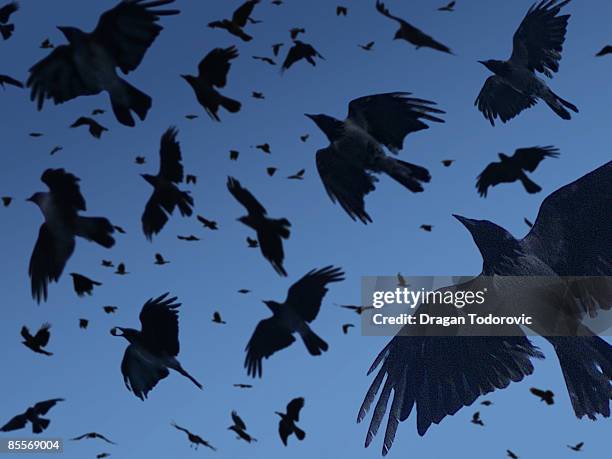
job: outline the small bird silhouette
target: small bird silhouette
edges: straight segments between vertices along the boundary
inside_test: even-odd
[[[246,289],[242,289],[238,290],[238,293],[242,294],[246,294],[250,292],[252,290]]]
[[[100,139],[103,132],[108,131],[108,129],[100,124],[96,121],[91,118],[82,116],[77,119],[74,123],[69,126],[72,128],[76,128],[82,126],[87,126],[90,134],[95,138]]]
[[[354,328],[354,325],[349,323],[342,325],[342,330],[344,334],[348,334],[348,330],[351,328]]]
[[[185,183],[187,184],[191,184],[196,185],[197,183],[197,176],[192,174],[187,174],[185,178]]]
[[[79,319],[79,328],[82,329],[87,329],[89,322],[87,319]]]
[[[193,120],[198,118],[198,115],[192,114],[187,114],[189,115],[185,115],[185,118],[189,120]]]
[[[297,427],[296,422],[299,421],[299,414],[304,405],[304,397],[298,397],[289,402],[286,408],[286,413],[275,412],[280,418],[278,431],[282,442],[286,447],[288,438],[291,434],[295,434],[296,438],[301,441],[305,438],[305,432],[301,429]]]
[[[456,4],[456,1],[452,1],[450,2],[444,6],[438,8],[437,11],[450,12],[456,11],[454,9],[454,8]]]
[[[181,427],[174,422],[172,422],[171,425],[180,431],[184,432],[187,436],[190,443],[190,447],[191,447],[197,450],[200,445],[204,446],[216,452],[216,448],[212,446],[209,442],[203,439],[199,436],[190,432],[188,429]]]
[[[277,44],[273,44],[272,47],[274,56],[278,56],[280,49],[284,44],[282,43],[275,43]]]
[[[308,140],[309,136],[309,134],[305,134],[300,136],[300,140],[304,143]]]
[[[62,146],[55,146],[50,152],[50,154],[51,156],[60,151],[64,149],[63,148]]]
[[[248,248],[258,248],[259,246],[259,245],[258,241],[247,236],[246,240],[247,242]]]
[[[252,56],[253,59],[261,61],[266,63],[272,66],[276,66],[277,65],[275,61],[272,58],[263,56]]]
[[[246,384],[238,383],[237,384],[233,384],[233,387],[244,389],[252,388],[254,386],[250,384]]]
[[[233,423],[227,430],[231,430],[237,434],[237,439],[242,439],[248,443],[254,442],[258,441],[246,432],[246,425],[242,419],[239,416],[236,411],[232,411],[231,415]]]
[[[506,452],[507,452],[507,456],[511,459],[519,459],[519,456],[517,455],[512,451],[508,449]]]
[[[424,230],[422,231],[431,232],[433,227],[434,226],[427,224],[422,224],[421,226],[420,224],[420,229]]]
[[[450,167],[454,161],[455,160],[448,159],[447,160],[443,160],[441,161],[444,167]]]
[[[40,417],[47,414],[49,410],[55,406],[59,402],[64,401],[64,398],[57,398],[36,403],[34,406],[28,408],[25,412],[14,417],[0,429],[1,432],[8,432],[23,429],[29,421],[32,425],[32,432],[35,434],[40,434],[49,427],[50,420]]]
[[[94,116],[101,115],[105,113],[105,111],[104,109],[96,108],[92,110],[92,115]]]
[[[533,221],[532,223],[529,219],[525,218],[524,217],[524,221],[526,225],[530,228],[534,227],[533,226]]]
[[[533,388],[530,388],[530,392],[548,405],[553,405],[554,403],[554,394],[552,391],[548,390],[542,390],[535,388],[531,387]]]
[[[481,405],[486,406],[490,406],[494,403],[493,402],[488,400],[485,400],[481,402]]]
[[[374,309],[374,307],[372,306],[365,306],[345,305],[337,305],[337,306],[353,311],[358,315],[360,315],[364,312],[368,310]]]
[[[28,329],[25,325],[21,329],[21,335],[24,339],[23,344],[34,352],[48,356],[52,356],[53,354],[43,349],[43,348],[47,346],[50,338],[50,334],[49,330],[51,326],[49,323],[44,323],[33,337]]]
[[[239,152],[236,150],[230,150],[229,154],[230,160],[237,161],[239,156]]]
[[[105,260],[103,259],[101,263],[102,266],[104,267],[111,268],[115,266],[111,260]]]
[[[90,432],[76,437],[69,440],[74,441],[76,441],[84,439],[100,439],[110,444],[111,444],[115,445],[116,443],[110,440],[106,437],[103,435],[96,432]]]
[[[294,44],[289,50],[281,68],[281,73],[287,70],[300,60],[305,60],[314,67],[316,64],[315,57],[324,60],[326,59],[311,45],[298,40],[294,40]]]
[[[305,169],[301,169],[296,173],[287,177],[288,179],[299,180],[303,180],[305,172]]]
[[[567,445],[568,448],[572,450],[577,452],[581,451],[584,445],[584,442],[580,442],[575,445]]]
[[[204,227],[209,229],[212,230],[218,230],[218,226],[217,222],[210,220],[207,219],[200,215],[197,215],[197,219]]]
[[[192,234],[193,235],[185,236],[178,235],[177,238],[180,240],[191,242],[200,241],[200,238]]]
[[[471,422],[472,423],[476,425],[484,426],[484,422],[481,420],[480,416],[480,412],[475,412],[472,417]]]
[[[1,199],[4,207],[8,207],[11,203],[13,199],[12,197],[7,196],[3,196]]]
[[[247,0],[237,9],[234,12],[231,19],[224,19],[211,22],[208,25],[209,28],[219,28],[224,30],[246,42],[251,41],[252,37],[242,30],[247,24],[248,22],[253,23],[257,22],[250,17],[254,8],[261,0]]]
[[[252,93],[252,97],[256,99],[263,100],[266,98],[262,92],[253,91]]]
[[[269,144],[267,143],[263,143],[265,144],[260,144],[255,146],[256,149],[258,149],[267,154],[271,154],[271,148]]]
[[[107,314],[113,314],[117,312],[118,307],[108,305],[110,306],[105,306],[103,307],[103,311]]]
[[[136,156],[135,161],[136,164],[141,165],[145,164],[146,162],[146,160],[144,156]]]
[[[274,176],[277,170],[277,168],[275,167],[267,167],[266,169],[267,175],[271,177]]]
[[[43,40],[40,45],[40,49],[50,49],[54,48],[54,46],[50,40],[51,39],[47,38]]]
[[[336,15],[339,16],[347,16],[348,11],[347,7],[341,6],[337,6],[336,9]]]
[[[363,45],[358,45],[362,50],[367,51],[371,51],[375,43],[374,41],[371,41]]]
[[[124,263],[119,263],[115,272],[115,274],[120,275],[126,275],[130,273],[126,271],[126,267]]]
[[[80,274],[74,273],[70,273],[71,278],[72,276],[74,290],[78,297],[82,297],[87,294],[91,296],[93,292],[94,286],[101,286],[102,283],[93,280],[87,277]]]
[[[597,57],[606,56],[604,55],[612,54],[612,45],[605,45],[596,55]]]
[[[214,323],[221,324],[226,324],[226,323],[222,318],[219,312],[217,311],[216,310],[213,314],[212,322]]]
[[[154,257],[155,259],[155,264],[158,265],[164,265],[170,263],[170,262],[165,259],[164,258],[161,253],[156,253]]]

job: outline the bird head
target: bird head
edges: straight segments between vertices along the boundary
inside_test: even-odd
[[[155,182],[156,177],[149,174],[140,174],[143,179],[153,186],[155,186],[156,180]]]
[[[511,159],[505,154],[500,152],[499,154],[498,152],[498,156],[499,158],[502,162],[506,160]]]
[[[26,201],[32,202],[40,206],[40,205],[43,201],[45,194],[46,193],[40,192],[36,192],[38,193],[34,193],[33,195],[26,199]]]
[[[505,62],[497,60],[487,60],[483,61],[477,61],[483,65],[492,72],[496,74],[503,74],[506,67],[506,66]]]
[[[284,414],[280,412],[276,411],[275,410],[275,414],[281,417],[282,419],[284,416]]]
[[[274,301],[269,301],[264,300],[262,301],[273,313],[277,313],[275,312],[279,311],[280,307],[279,303],[278,303]]]
[[[487,220],[480,220],[470,219],[459,215],[453,214],[453,216],[463,224],[468,230],[472,236],[474,241],[482,255],[484,263],[491,261],[510,247],[511,249],[518,243],[509,232],[494,223]]]
[[[81,39],[85,36],[84,32],[77,28],[73,27],[58,26],[57,28],[61,31],[69,43],[73,43]]]
[[[323,131],[330,141],[332,141],[337,138],[342,134],[343,124],[342,122],[330,116],[323,114],[305,114],[305,116],[309,118]]]
[[[186,74],[182,74],[181,77],[182,78],[193,87],[196,82],[197,78],[195,76]]]
[[[113,327],[110,331],[111,335],[116,336],[123,337],[131,343],[135,342],[137,336],[139,332],[136,330],[123,328],[121,327]]]
[[[402,33],[401,29],[398,29],[395,34],[393,38],[393,40],[403,39],[402,34]]]

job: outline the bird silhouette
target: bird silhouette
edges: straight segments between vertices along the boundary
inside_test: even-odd
[[[311,45],[298,40],[294,40],[294,44],[289,50],[285,59],[281,67],[281,73],[287,70],[300,60],[305,60],[313,66],[317,66],[314,57],[325,60],[325,58]]]
[[[212,230],[218,230],[218,223],[214,221],[206,219],[206,218],[200,215],[197,215],[197,220],[206,228]]]
[[[52,356],[53,354],[43,349],[48,345],[50,337],[50,332],[49,332],[51,325],[48,323],[44,323],[33,337],[28,329],[25,325],[21,329],[21,335],[24,339],[23,344],[34,352],[48,356]]]
[[[605,45],[596,55],[597,57],[606,56],[604,55],[612,54],[612,45]]]
[[[216,448],[212,446],[209,442],[205,440],[201,437],[197,435],[192,433],[187,429],[180,426],[173,422],[172,421],[171,425],[178,430],[184,432],[187,436],[190,443],[190,447],[192,447],[197,450],[200,445],[204,446],[216,452]]]
[[[221,317],[220,313],[217,311],[216,310],[213,314],[212,322],[214,323],[221,324],[226,324],[226,323]]]
[[[476,425],[484,426],[484,423],[480,417],[480,412],[475,412],[472,417],[471,421],[470,422]]]
[[[90,134],[95,138],[99,139],[104,131],[108,131],[108,129],[100,124],[92,118],[81,116],[74,123],[69,126],[72,128],[76,128],[82,126],[87,126]]]
[[[232,411],[231,414],[233,424],[227,429],[236,433],[238,439],[242,439],[248,443],[257,442],[257,439],[253,438],[251,435],[246,432],[246,425],[244,421],[240,418],[236,411]]]
[[[542,390],[535,388],[531,387],[533,388],[530,388],[530,392],[548,405],[553,405],[554,403],[554,394],[552,391],[548,390]]]
[[[252,37],[242,30],[247,24],[249,22],[255,22],[251,19],[251,15],[255,6],[261,1],[259,0],[248,0],[242,4],[239,8],[234,11],[231,19],[226,19],[214,21],[208,24],[208,28],[219,28],[224,30],[246,42],[251,41]]]
[[[451,12],[455,11],[454,6],[455,8],[456,2],[454,0],[443,6],[438,8],[437,11],[447,12]]]
[[[75,437],[69,440],[74,441],[76,441],[86,439],[99,439],[104,441],[107,443],[115,445],[117,444],[106,437],[103,435],[96,432],[89,432],[76,437]]]
[[[354,325],[349,323],[342,325],[342,330],[343,334],[348,334],[348,330],[351,328],[354,328]]]
[[[577,452],[581,451],[584,445],[584,442],[580,442],[575,445],[567,445],[568,448],[576,452]]]
[[[160,253],[156,253],[154,257],[155,257],[155,264],[158,265],[164,265],[170,263],[170,262],[165,259]]]
[[[295,434],[296,438],[301,441],[305,439],[305,432],[296,425],[299,420],[299,416],[300,412],[304,406],[304,397],[298,397],[289,402],[286,408],[286,413],[279,412],[275,412],[280,418],[278,432],[279,430],[279,435],[284,445],[287,446],[287,440],[290,435]]]
[[[34,406],[28,408],[25,412],[14,417],[0,429],[1,432],[9,432],[25,428],[28,422],[30,422],[32,426],[32,432],[35,434],[39,434],[46,430],[50,424],[50,419],[42,418],[41,416],[45,415],[59,402],[65,401],[63,398],[57,398],[36,403]]]
[[[73,287],[75,292],[77,296],[82,297],[86,295],[92,295],[94,287],[103,285],[101,283],[91,279],[83,275],[76,273],[69,273],[73,280]]]

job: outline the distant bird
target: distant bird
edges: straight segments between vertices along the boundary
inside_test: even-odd
[[[25,412],[14,417],[0,429],[1,432],[8,432],[23,429],[29,421],[32,425],[32,432],[35,434],[39,434],[48,428],[51,420],[40,417],[47,414],[57,403],[65,400],[62,398],[57,398],[36,403],[34,406],[28,408]]]
[[[92,96],[104,91],[109,93],[112,109],[118,121],[126,126],[134,126],[135,122],[130,112],[134,111],[140,119],[144,120],[153,102],[149,96],[128,83],[116,74],[117,67],[125,74],[135,70],[141,62],[146,52],[163,28],[157,24],[161,17],[178,14],[179,10],[155,10],[154,8],[171,4],[175,0],[153,0],[148,2],[141,0],[127,0],[119,3],[113,8],[102,14],[96,27],[90,34],[73,27],[58,27],[69,43],[57,47],[46,57],[31,67],[27,86],[31,88],[31,100],[36,102],[38,110],[42,109],[45,99],[53,99],[55,104],[60,104],[81,96]]]
[[[164,265],[170,263],[170,262],[165,259],[164,258],[161,253],[156,253],[155,256],[155,264],[158,265]]]
[[[194,235],[184,236],[179,235],[179,236],[176,237],[180,240],[192,242],[199,241],[201,239]]]
[[[572,450],[577,452],[581,451],[584,445],[584,442],[580,442],[575,445],[567,445],[568,448]]]
[[[111,456],[110,455],[109,453],[101,453],[96,455],[96,459],[104,459]]]
[[[236,411],[232,411],[231,415],[233,423],[228,429],[236,433],[238,439],[242,439],[248,443],[254,442],[258,441],[246,432],[246,425],[244,422],[239,416]]]
[[[193,382],[200,390],[203,386],[185,370],[177,359],[180,347],[178,335],[179,331],[178,316],[178,309],[182,304],[175,303],[176,297],[167,298],[168,292],[156,298],[147,300],[140,313],[141,330],[118,327],[111,329],[111,335],[123,337],[130,343],[125,352],[121,366],[121,370],[126,387],[142,400],[146,399],[148,394],[158,382],[169,375],[169,369],[173,369]]]
[[[443,160],[441,161],[444,167],[450,167],[454,161],[455,160],[446,159],[448,160]]]
[[[358,315],[364,314],[362,313],[366,311],[374,309],[374,307],[372,306],[366,306],[346,305],[337,305],[340,307],[353,311]]]
[[[70,273],[71,278],[72,276],[74,290],[78,297],[82,297],[87,294],[91,296],[93,292],[94,286],[101,286],[102,283],[93,280],[85,276],[75,273]]]
[[[300,33],[304,33],[307,31],[303,28],[295,27],[289,30],[290,35],[292,40],[294,40],[298,37]]]
[[[135,161],[136,164],[141,165],[145,164],[146,162],[146,158],[143,156],[136,156]]]
[[[270,2],[274,5],[279,6],[283,4],[283,1],[281,0],[273,0]]]
[[[488,400],[485,400],[481,402],[481,405],[486,406],[490,406],[494,403]]]
[[[507,450],[506,452],[508,457],[511,459],[519,459],[519,456],[517,455],[512,451],[511,450]]]
[[[126,234],[126,232],[121,226],[113,225],[113,227],[118,233],[122,234]]]
[[[130,273],[126,271],[126,267],[124,263],[119,263],[115,272],[115,274],[120,275],[125,275]]]
[[[301,441],[305,439],[305,432],[295,424],[299,421],[299,414],[304,405],[304,397],[298,397],[289,402],[286,408],[286,413],[275,412],[280,418],[278,431],[282,442],[286,447],[288,438],[291,434],[295,434],[296,438]]]
[[[189,430],[180,426],[173,422],[172,421],[171,425],[180,431],[184,432],[187,436],[190,443],[190,447],[192,447],[197,450],[200,445],[204,446],[216,452],[216,448],[211,445],[210,443],[199,436],[190,432]]]
[[[612,45],[605,45],[596,55],[597,57],[606,56],[604,55],[612,54]]]
[[[300,169],[299,171],[294,174],[287,177],[288,179],[299,180],[303,180],[305,172],[305,169]]]
[[[358,45],[362,50],[367,51],[371,51],[375,43],[374,41],[371,41],[366,44],[362,45]]]
[[[198,118],[198,115],[192,114],[187,114],[189,115],[185,115],[185,118],[189,120],[193,120]]]
[[[208,28],[220,28],[224,30],[246,42],[252,40],[252,37],[242,30],[247,24],[247,22],[254,22],[250,17],[253,11],[254,7],[258,4],[260,0],[247,0],[237,9],[234,12],[231,19],[226,19],[214,21],[208,24]]]
[[[219,312],[217,311],[216,310],[213,314],[212,322],[214,323],[221,324],[226,324],[226,323],[222,318]]]
[[[112,314],[116,313],[116,312],[118,308],[115,306],[105,306],[104,305],[103,310],[106,314]]]
[[[277,168],[275,167],[270,167],[266,168],[267,175],[271,177],[274,176],[277,170]]]
[[[192,208],[194,201],[188,192],[181,191],[176,185],[183,181],[183,169],[180,145],[176,138],[178,132],[175,127],[170,127],[162,136],[160,144],[160,165],[158,175],[140,174],[154,189],[147,203],[141,219],[143,232],[149,241],[162,230],[175,208],[179,208],[181,216],[188,217],[192,215]]]
[[[110,444],[116,445],[116,443],[110,440],[106,437],[103,435],[96,432],[90,432],[76,437],[69,440],[74,441],[76,441],[86,439],[99,439],[104,441]]]
[[[560,118],[568,120],[572,118],[566,108],[578,113],[578,107],[556,95],[536,73],[541,73],[550,78],[559,70],[559,63],[570,15],[557,16],[561,10],[570,0],[543,0],[531,7],[513,36],[513,50],[510,59],[505,61],[495,60],[478,61],[495,74],[487,79],[474,103],[493,127],[497,117],[504,123],[512,119],[524,110],[533,106],[541,98]]]
[[[410,24],[406,21],[398,17],[391,14],[384,4],[379,0],[377,0],[376,5],[377,11],[386,17],[399,23],[400,27],[397,31],[394,37],[394,40],[402,39],[414,45],[418,49],[422,47],[426,47],[446,53],[453,54],[451,50],[445,45],[437,41],[419,29]]]
[[[197,183],[197,176],[191,174],[187,174],[185,180],[186,184],[191,184],[196,185]]]
[[[337,6],[336,9],[336,15],[339,16],[347,16],[348,11],[347,7],[341,6]]]
[[[53,354],[43,349],[49,344],[50,334],[49,330],[51,326],[49,323],[44,323],[33,337],[28,329],[25,325],[21,329],[21,335],[24,340],[22,343],[31,350],[36,353],[42,354],[48,356],[52,356]]]
[[[285,45],[282,43],[277,43],[272,45],[273,53],[274,56],[278,56],[280,49],[280,48]]]
[[[93,110],[92,111],[92,115],[95,116],[104,114],[106,111],[103,109],[97,108]]]
[[[13,200],[13,198],[8,196],[3,196],[1,199],[4,207],[9,207]]]
[[[246,294],[250,292],[250,290],[246,289],[241,289],[237,291],[239,292],[238,293],[242,294]]]
[[[260,56],[252,56],[253,59],[262,61],[272,66],[276,66],[277,65],[276,63],[272,58]]]
[[[259,247],[259,245],[258,241],[249,237],[246,238],[246,239],[248,247],[251,248],[255,248]]]
[[[320,355],[328,349],[328,344],[311,330],[308,324],[316,318],[319,312],[323,298],[328,291],[327,284],[344,280],[344,274],[340,268],[329,266],[321,269],[310,271],[290,287],[285,302],[264,301],[265,305],[273,312],[272,316],[259,322],[246,347],[246,356],[244,364],[248,374],[252,377],[262,377],[262,360],[291,345],[296,339],[292,336],[295,332],[300,335],[309,353],[314,356]]]
[[[526,225],[530,228],[534,227],[533,226],[533,224],[529,219],[525,218],[524,217],[524,221]]]
[[[23,88],[23,83],[7,75],[0,75],[0,88],[1,86],[4,90],[5,88],[5,84],[11,85],[19,88]]]
[[[300,140],[304,143],[307,141],[310,135],[309,134],[305,134],[300,136]]]
[[[342,330],[343,334],[348,334],[348,330],[351,328],[354,328],[354,325],[349,323],[342,325]]]
[[[236,200],[245,207],[247,211],[247,215],[239,218],[238,221],[251,228],[256,232],[262,255],[268,260],[276,272],[282,276],[288,276],[283,266],[284,253],[282,240],[290,238],[290,230],[291,224],[286,218],[276,219],[272,219],[267,216],[267,211],[248,190],[241,185],[239,181],[232,177],[228,177],[227,187]]]
[[[436,116],[445,112],[434,107],[435,103],[427,100],[409,97],[412,93],[400,92],[392,92],[361,97],[353,100],[349,104],[347,117],[344,122],[324,114],[305,114],[324,132],[330,143],[328,147],[318,150],[316,154],[317,169],[328,195],[333,202],[338,202],[352,220],[358,219],[365,224],[373,221],[365,209],[364,197],[375,189],[375,183],[378,179],[372,174],[385,173],[412,192],[423,192],[422,184],[429,182],[431,178],[429,172],[426,168],[393,158],[385,153],[383,146],[396,155],[403,147],[404,138],[409,134],[429,127],[424,121],[444,123],[442,119]]]
[[[533,194],[541,191],[541,187],[528,178],[524,171],[533,172],[545,158],[557,158],[559,155],[558,149],[552,146],[547,146],[541,147],[535,146],[527,148],[520,148],[515,151],[514,155],[510,157],[502,153],[498,154],[500,161],[491,163],[484,169],[478,177],[476,187],[481,197],[486,197],[488,188],[493,187],[501,183],[510,183],[516,181],[520,181],[528,193]]]
[[[50,154],[51,156],[60,151],[64,149],[63,148],[62,146],[55,146],[50,152]]]
[[[212,230],[218,230],[218,223],[215,221],[209,220],[204,217],[200,215],[197,215],[197,219],[204,227],[209,229]]]
[[[402,274],[398,272],[396,276],[397,278],[397,285],[400,287],[406,287],[409,285],[406,281],[406,280]]]
[[[89,322],[87,319],[79,319],[79,328],[82,329],[87,329]]]
[[[54,48],[54,46],[49,39],[50,38],[47,38],[41,42],[40,47],[42,49],[50,49]]]
[[[244,389],[250,388],[254,387],[250,384],[243,384],[239,383],[237,384],[233,384],[234,387]]]
[[[431,232],[433,227],[434,226],[427,224],[422,224],[421,226],[420,224],[420,229],[424,230],[422,231]]]
[[[19,8],[19,4],[15,1],[14,1],[0,7],[0,33],[4,40],[8,40],[12,35],[15,28],[14,24],[8,24],[11,15],[16,12]]]
[[[38,132],[32,132],[28,134],[30,137],[37,138],[41,137],[45,134]]]
[[[236,161],[237,159],[238,161],[239,153],[239,152],[235,150],[230,150],[229,154],[230,160]]]
[[[100,217],[83,217],[78,215],[79,211],[86,211],[86,203],[80,191],[78,178],[62,169],[48,169],[42,174],[41,179],[49,188],[50,192],[36,192],[27,200],[36,204],[44,215],[45,221],[40,228],[39,235],[30,260],[29,273],[31,280],[32,297],[39,303],[47,299],[49,283],[58,281],[68,260],[74,251],[76,236],[92,241],[106,248],[112,247],[115,242],[111,234],[115,231],[108,219]]]
[[[82,116],[77,119],[74,123],[69,126],[72,128],[83,126],[87,126],[90,134],[95,138],[99,139],[104,131],[108,131],[108,129],[97,122],[91,118]]]
[[[315,57],[325,60],[325,58],[311,45],[298,40],[294,40],[294,44],[289,50],[281,68],[281,73],[287,70],[295,63],[303,59],[313,66],[316,66]]]
[[[439,11],[448,12],[452,12],[456,10],[454,8],[456,4],[456,1],[452,1],[450,2],[444,6],[438,8],[437,10]]]
[[[548,405],[553,405],[554,403],[554,394],[552,391],[548,390],[542,390],[535,388],[531,387],[533,388],[530,388],[530,392]]]
[[[259,144],[254,147],[257,149],[258,149],[267,154],[271,154],[271,148],[270,144],[266,143],[262,144]]]
[[[251,95],[252,95],[253,98],[262,100],[266,98],[262,92],[253,91]]]
[[[476,425],[484,426],[484,423],[480,417],[480,412],[475,412],[472,417],[471,421],[470,422]]]
[[[184,74],[180,76],[192,87],[198,101],[212,119],[216,121],[220,121],[218,114],[219,107],[222,107],[231,113],[237,113],[241,108],[241,103],[233,99],[224,96],[218,92],[216,88],[225,88],[227,81],[227,76],[231,67],[231,61],[239,56],[235,45],[228,48],[216,48],[209,52],[199,63],[197,76]]]

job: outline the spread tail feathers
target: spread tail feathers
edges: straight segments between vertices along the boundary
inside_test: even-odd
[[[542,190],[541,187],[531,180],[523,173],[520,174],[519,178],[525,189],[528,193],[532,194],[540,192]]]
[[[33,420],[32,421],[32,431],[37,434],[41,433],[49,426],[50,422],[50,420],[43,418],[38,418]]]
[[[307,348],[308,352],[312,355],[320,355],[324,352],[328,350],[328,344],[311,330],[310,329],[301,334],[304,343]]]
[[[421,192],[424,190],[422,184],[430,181],[431,177],[427,169],[404,161],[387,156],[384,160],[383,165],[383,169],[388,175],[411,191],[414,192]]]
[[[298,440],[304,440],[305,436],[305,432],[296,426],[294,429],[294,432]]]
[[[192,207],[194,203],[193,197],[187,192],[180,192],[180,198],[177,203],[180,212],[182,216],[192,216]]]
[[[563,119],[567,120],[571,119],[571,115],[564,107],[569,109],[576,113],[579,112],[578,108],[573,104],[566,100],[565,100],[553,92],[551,90],[549,96],[544,98],[544,99],[547,104],[557,115]]]
[[[121,123],[127,126],[134,126],[135,122],[130,111],[134,111],[142,121],[145,119],[148,111],[151,107],[152,103],[151,97],[136,88],[125,81],[122,81],[121,87],[110,95],[112,108],[117,120]]]
[[[108,219],[100,217],[77,217],[76,234],[88,240],[93,241],[106,248],[110,248],[114,245],[115,241],[111,234],[115,231],[111,223]]]
[[[220,105],[224,108],[231,113],[235,113],[239,111],[241,108],[241,103],[233,99],[223,96],[222,96],[220,101]]]
[[[4,40],[8,40],[12,35],[15,28],[13,24],[10,24],[6,25],[0,25],[0,32]]]

